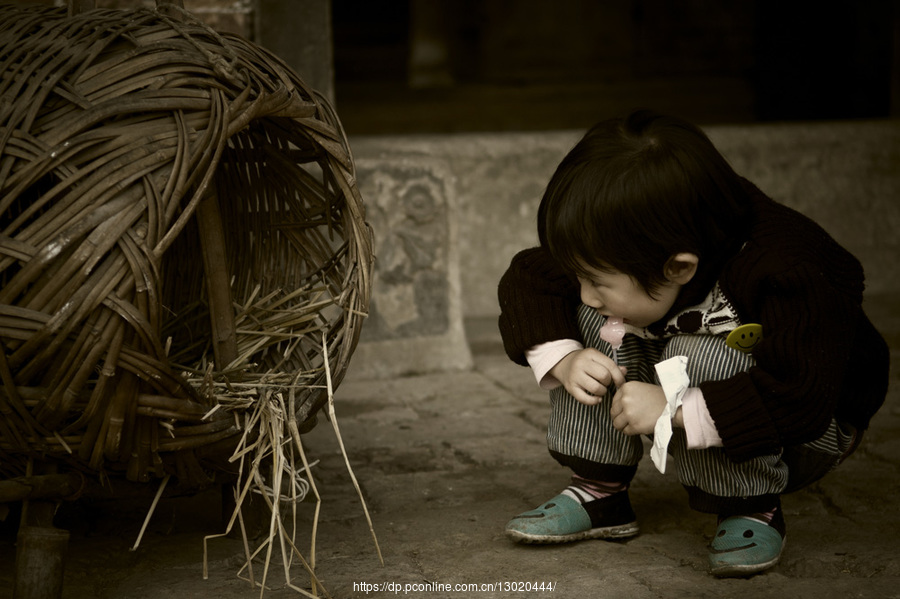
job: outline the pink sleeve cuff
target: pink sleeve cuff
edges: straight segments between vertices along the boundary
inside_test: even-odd
[[[691,387],[685,393],[682,399],[682,413],[688,449],[703,449],[711,447],[721,447],[723,444],[713,420],[708,410],[702,391],[696,387]]]
[[[526,351],[526,358],[534,373],[537,382],[542,389],[550,390],[562,384],[548,372],[564,357],[573,351],[583,350],[582,344],[576,341],[568,339],[563,339],[549,342],[535,346]]]

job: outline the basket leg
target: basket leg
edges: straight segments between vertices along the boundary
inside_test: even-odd
[[[53,520],[57,507],[57,502],[50,498],[35,500],[24,499],[20,524],[16,542],[15,575],[13,599],[60,599],[62,595],[65,556],[67,552],[69,537],[68,531],[54,527]],[[57,469],[54,464],[37,464],[40,473],[55,474]],[[34,469],[34,465],[29,464],[29,475]]]
[[[230,281],[230,276],[227,259],[224,230],[216,193],[213,191],[200,201],[196,213],[199,227],[204,266],[207,282],[215,361],[217,370],[223,370],[237,358],[237,347]]]
[[[13,599],[58,599],[62,597],[64,565],[69,539],[69,532],[52,526],[26,526],[23,520],[17,536],[15,578]],[[33,503],[32,508],[36,507]]]

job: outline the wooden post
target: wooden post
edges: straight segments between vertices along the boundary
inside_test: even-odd
[[[62,595],[64,572],[64,564],[69,538],[69,532],[53,526],[53,517],[57,506],[55,502],[73,493],[33,500],[30,493],[25,497],[16,544],[15,575],[13,599],[60,599]],[[29,460],[26,477],[14,480],[19,482],[28,481],[32,488],[40,487],[40,481],[57,481],[57,466],[51,462],[35,464]],[[68,490],[63,487],[55,486],[56,490]],[[33,477],[36,466],[39,474]]]
[[[210,192],[199,203],[195,215],[198,223],[207,285],[216,370],[221,371],[237,358],[237,348],[229,266],[227,262],[225,235],[214,184],[210,183]]]
[[[62,597],[64,566],[69,538],[69,531],[52,527],[38,526],[20,526],[17,538],[15,581],[13,592],[13,599],[58,599]]]

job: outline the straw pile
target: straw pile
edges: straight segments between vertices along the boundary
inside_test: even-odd
[[[333,386],[338,386],[357,342],[368,303],[372,247],[349,148],[334,111],[275,56],[237,36],[217,33],[182,12],[92,10],[69,17],[65,8],[0,6],[0,478],[22,475],[29,459],[48,458],[67,466],[142,481],[171,475],[187,486],[207,483],[207,458],[230,456],[243,433],[242,415],[262,397],[291,396],[298,428],[309,428],[327,400],[325,361],[328,355]]]

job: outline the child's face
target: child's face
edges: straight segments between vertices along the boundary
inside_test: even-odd
[[[670,281],[658,288],[651,297],[631,276],[618,271],[606,272],[583,265],[584,274],[577,276],[581,287],[581,301],[604,315],[621,317],[626,323],[636,327],[643,328],[663,318],[673,306],[682,285]]]

